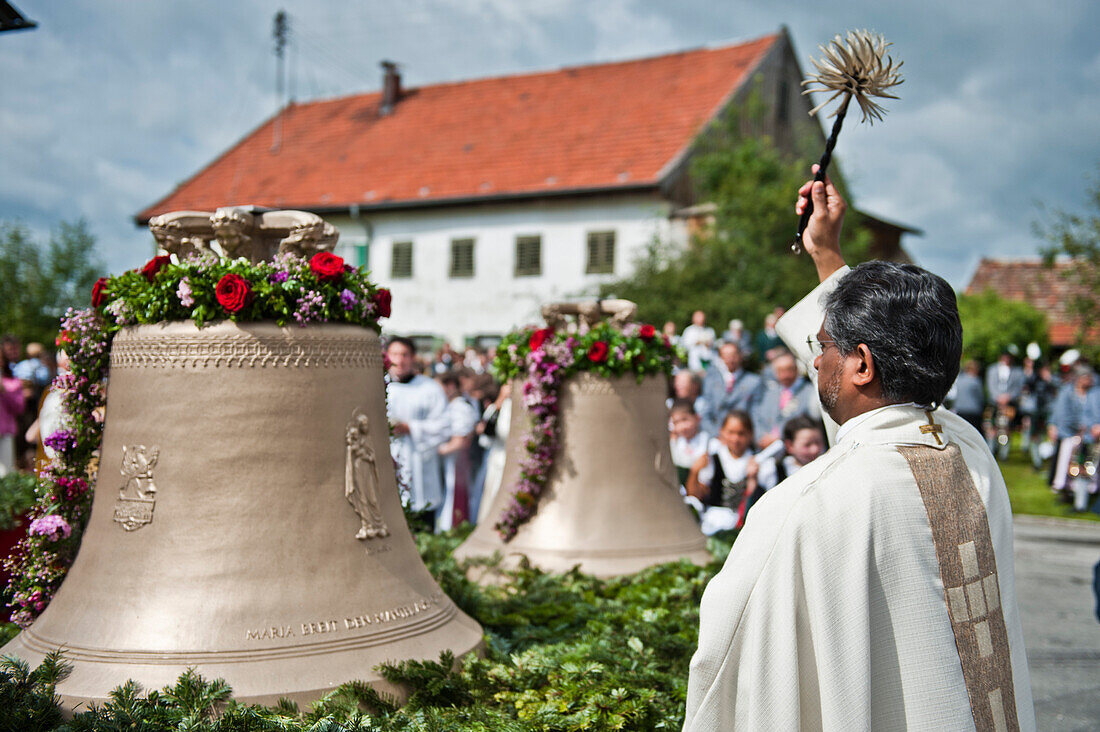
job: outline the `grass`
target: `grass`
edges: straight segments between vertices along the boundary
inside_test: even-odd
[[[1015,515],[1032,515],[1100,522],[1100,515],[1091,511],[1075,512],[1072,505],[1051,491],[1047,479],[1049,472],[1049,464],[1045,464],[1041,470],[1036,470],[1014,441],[1013,448],[1007,461],[1001,462],[1002,473],[1007,486],[1012,509]]]

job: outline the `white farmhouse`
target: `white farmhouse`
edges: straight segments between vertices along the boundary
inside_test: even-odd
[[[601,283],[629,274],[634,261],[656,237],[684,243],[699,217],[686,171],[699,134],[715,118],[757,93],[767,108],[762,128],[783,148],[808,135],[824,142],[819,122],[806,114],[810,102],[800,94],[801,73],[786,30],[737,45],[698,49],[651,58],[404,89],[395,65],[385,61],[382,91],[289,105],[168,195],[134,217],[140,225],[159,213],[243,204],[317,212],[341,230],[339,253],[352,263],[370,267],[373,278],[393,291],[393,312],[387,331],[453,343],[491,341],[515,326],[536,321],[542,303],[593,294]],[[902,228],[880,222],[879,254],[897,258]]]

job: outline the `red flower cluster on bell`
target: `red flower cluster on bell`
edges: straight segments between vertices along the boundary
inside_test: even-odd
[[[379,288],[373,296],[372,300],[376,309],[376,313],[378,317],[390,317],[391,313],[391,304],[392,296],[390,290],[383,288]]]
[[[644,324],[640,326],[638,333],[643,340],[650,341],[656,336],[656,328],[651,324]]]
[[[158,273],[171,262],[171,258],[165,255],[161,255],[155,257],[147,262],[142,268],[141,272],[147,281],[154,282]]]
[[[309,262],[310,269],[320,282],[331,282],[340,279],[343,275],[345,271],[345,264],[343,258],[325,251],[315,253],[312,257]]]
[[[552,328],[542,328],[534,331],[530,337],[529,342],[529,346],[532,351],[539,349],[554,332]]]
[[[227,312],[235,313],[240,311],[252,301],[253,294],[249,282],[244,278],[234,273],[228,273],[219,280],[215,288],[215,296],[218,301]]]
[[[595,341],[589,348],[587,355],[589,360],[595,363],[601,363],[607,360],[607,358],[609,351],[609,347],[607,343],[603,341]]]
[[[93,307],[97,308],[106,303],[107,297],[106,289],[107,279],[103,277],[100,277],[93,286],[92,291],[92,299],[91,299]]]

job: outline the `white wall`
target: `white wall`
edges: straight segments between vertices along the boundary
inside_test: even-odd
[[[363,224],[345,215],[326,217],[342,231],[337,252],[351,263],[368,265],[373,279],[393,292],[393,316],[383,325],[387,332],[403,334],[435,334],[459,347],[467,336],[503,334],[517,326],[540,322],[539,310],[543,304],[594,293],[600,283],[629,274],[633,263],[655,236],[669,236],[669,204],[655,195],[627,194],[595,198],[488,205],[362,214],[373,232],[367,263],[359,258],[366,235]],[[585,275],[588,231],[616,231],[615,272],[611,275]],[[515,277],[515,238],[524,235],[542,235],[542,275]],[[474,278],[449,278],[450,242],[457,238],[474,238]],[[391,276],[392,242],[413,240],[413,278],[394,280]]]

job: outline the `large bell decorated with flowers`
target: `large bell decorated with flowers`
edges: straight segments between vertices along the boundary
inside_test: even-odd
[[[679,492],[668,440],[667,377],[673,352],[652,326],[630,323],[636,306],[628,301],[549,305],[542,310],[549,327],[512,334],[498,349],[497,365],[503,376],[513,377],[512,414],[503,479],[488,516],[455,552],[456,558],[485,557],[500,552],[507,568],[526,556],[534,566],[553,572],[565,572],[577,564],[583,572],[602,577],[630,574],[656,564],[684,559],[703,565],[711,559],[702,532]],[[486,581],[495,581],[495,574],[481,574]]]
[[[96,288],[101,322],[139,319],[133,308],[162,308],[171,322],[123,327],[110,348],[109,396],[92,508],[76,559],[53,599],[34,623],[1,650],[35,663],[59,647],[74,670],[57,688],[65,707],[105,700],[112,689],[132,678],[149,690],[170,685],[188,668],[229,683],[237,699],[248,702],[311,701],[344,682],[359,679],[387,692],[400,694],[373,670],[381,662],[437,658],[447,649],[459,656],[481,645],[482,629],[445,595],[422,562],[404,517],[390,453],[377,317],[388,314],[388,296],[330,253],[336,232],[311,213],[222,210],[213,215],[189,213],[160,217],[151,223],[165,257],[140,272],[127,273]],[[285,326],[263,321],[265,309],[284,310]],[[21,591],[16,598],[34,612],[42,600]],[[57,443],[61,463],[82,450]],[[213,323],[200,328],[191,319],[199,307]],[[81,467],[61,464],[57,474]]]

